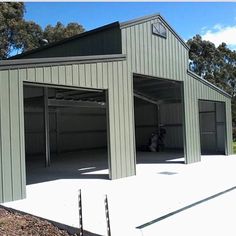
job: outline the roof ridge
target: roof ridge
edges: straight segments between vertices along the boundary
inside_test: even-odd
[[[127,26],[130,26],[131,24],[135,24],[135,23],[149,20],[153,18],[156,18],[162,16],[158,13],[154,13],[156,14],[152,14],[140,17],[130,20],[122,22],[120,22],[120,27],[123,28]]]
[[[182,39],[182,38],[170,25],[161,15],[162,14],[157,13],[155,14],[148,15],[131,20],[120,23],[120,27],[121,29],[124,28],[134,25],[138,24],[143,23],[152,19],[159,18],[165,25],[175,36],[182,44],[188,51],[190,49],[186,42]]]

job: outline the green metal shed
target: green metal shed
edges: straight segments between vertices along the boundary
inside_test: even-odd
[[[161,113],[159,124],[165,124],[169,146],[174,145],[176,149],[182,146],[186,164],[201,161],[201,149],[207,151],[218,151],[226,155],[232,155],[231,97],[225,92],[188,70],[188,46],[159,14],[153,15],[122,23],[116,22],[62,41],[33,50],[0,62],[0,203],[24,198],[26,194],[26,184],[24,96],[23,92],[24,86],[36,86],[44,89],[44,107],[46,160],[50,162],[49,131],[49,117],[48,108],[49,102],[48,89],[87,90],[94,92],[103,92],[106,98],[107,120],[107,133],[109,174],[110,180],[135,175],[136,171],[136,146],[142,147],[144,138],[156,124],[156,118],[148,121],[149,123],[142,123],[146,116],[154,117],[156,107]],[[211,128],[206,124],[213,123]],[[79,93],[80,99],[83,93]]]

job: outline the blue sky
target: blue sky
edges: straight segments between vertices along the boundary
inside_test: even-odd
[[[78,22],[84,26],[86,30],[88,30],[116,21],[120,21],[120,22],[132,19],[142,16],[155,13],[160,13],[185,41],[196,34],[201,34],[204,39],[214,42],[216,45],[223,41],[227,43],[231,48],[236,49],[236,3],[203,3],[205,2],[196,3],[192,2],[188,3],[152,2],[105,2],[101,3],[95,2],[70,2],[52,3],[43,2],[39,3],[29,2],[26,5],[26,11],[25,18],[28,20],[33,20],[44,27],[48,24],[55,25],[58,20],[65,24],[72,22]]]

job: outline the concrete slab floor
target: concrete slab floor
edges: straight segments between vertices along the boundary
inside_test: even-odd
[[[106,226],[104,204],[104,194],[108,195],[112,236],[167,235],[228,235],[236,235],[236,230],[233,219],[236,219],[236,190],[232,189],[236,184],[236,155],[229,156],[202,156],[202,162],[189,165],[182,164],[183,158],[181,154],[165,153],[161,155],[168,157],[164,160],[155,162],[155,155],[152,153],[138,153],[137,175],[122,179],[112,181],[102,178],[56,178],[39,183],[31,184],[27,186],[27,198],[23,200],[7,203],[3,205],[61,223],[69,225],[74,227],[78,227],[78,189],[82,189],[83,215],[84,229],[102,235],[106,235]],[[107,169],[100,169],[96,170],[90,169],[86,174],[92,175],[107,174]],[[173,212],[175,213],[161,220],[159,218]],[[218,193],[222,193],[213,198],[207,199]],[[177,211],[187,206],[185,210]],[[222,192],[228,189],[231,190],[223,193]],[[205,200],[198,204],[199,200]]]

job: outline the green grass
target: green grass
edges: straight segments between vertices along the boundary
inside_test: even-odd
[[[233,153],[235,153],[236,155],[236,141],[234,142],[233,143]]]

